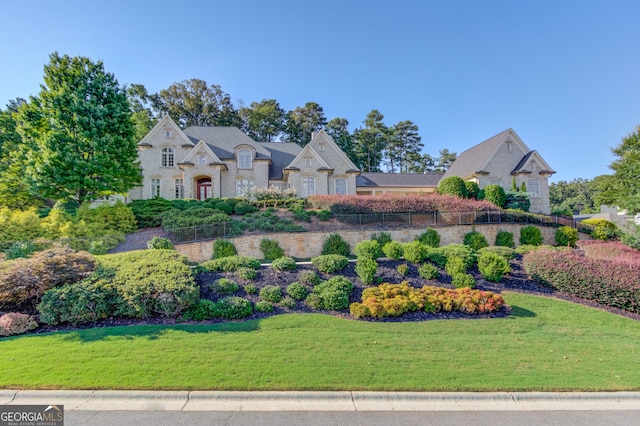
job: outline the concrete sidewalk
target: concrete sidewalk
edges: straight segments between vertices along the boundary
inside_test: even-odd
[[[491,392],[487,393],[465,392],[454,393],[416,392],[369,392],[349,391],[327,392],[279,392],[273,391],[251,392],[201,391],[83,391],[66,391],[0,390],[0,405],[29,405],[33,404],[64,405],[65,410],[92,411],[110,410],[115,411],[145,410],[162,411],[467,411],[471,410],[492,411],[535,411],[572,410],[640,410],[640,392],[576,392],[558,393],[536,392]]]

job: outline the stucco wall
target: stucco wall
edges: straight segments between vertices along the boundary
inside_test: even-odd
[[[260,242],[263,238],[277,240],[287,256],[302,258],[309,258],[320,255],[323,243],[329,234],[325,232],[306,232],[304,233],[283,233],[250,235],[229,239],[235,246],[239,255],[249,256],[261,259],[263,255],[259,248]],[[435,228],[440,235],[441,241],[441,246],[463,242],[464,235],[474,230],[483,233],[491,246],[495,241],[496,234],[500,231],[507,231],[513,233],[515,243],[519,245],[520,228],[526,225],[512,224],[490,224],[488,225],[439,227]],[[188,256],[189,260],[199,262],[211,259],[213,240],[194,243],[176,245],[176,250]],[[410,242],[426,230],[422,228],[411,229],[404,228],[396,230],[384,230],[391,234],[393,240],[401,242]],[[377,232],[372,230],[356,230],[352,231],[340,231],[340,235],[351,245],[352,250],[357,243],[371,238],[372,233]],[[556,227],[540,227],[544,240],[544,244],[555,245]],[[579,234],[581,238],[586,238],[583,234]]]

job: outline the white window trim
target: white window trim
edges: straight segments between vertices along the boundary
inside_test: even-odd
[[[178,199],[183,199],[185,198],[184,193],[184,180],[181,178],[177,178],[174,180],[175,190],[175,198]]]
[[[343,178],[336,178],[335,180],[335,184],[334,188],[335,194],[340,195],[347,195],[348,191],[347,184],[347,179]],[[339,193],[338,190],[338,184],[337,186],[338,181],[344,181],[344,193]]]
[[[240,179],[236,180],[236,196],[243,196],[248,194],[246,194],[247,190],[252,192],[255,187],[255,181],[250,179]]]
[[[171,130],[165,130],[164,133],[164,137],[167,138],[171,138],[172,134]]]
[[[198,154],[198,164],[201,165],[206,165],[206,158],[207,158],[205,154]]]
[[[315,177],[311,176],[306,176],[302,178],[302,197],[305,198],[316,194],[315,181],[316,181]],[[310,188],[309,183],[313,184],[312,185],[312,188]]]
[[[157,196],[161,196],[161,179],[159,178],[151,178],[150,181],[150,192],[151,198],[153,198]]]
[[[161,167],[175,167],[175,149],[171,147],[163,147],[161,151]]]
[[[540,181],[537,179],[528,179],[527,184],[527,191],[531,196],[531,198],[540,198]],[[533,191],[533,187],[535,187],[535,191]],[[536,183],[533,186],[532,183]]]
[[[250,149],[244,148],[238,150],[237,155],[237,169],[252,169],[253,157],[253,153]],[[242,154],[246,152],[249,155]],[[246,161],[249,164],[245,164]]]

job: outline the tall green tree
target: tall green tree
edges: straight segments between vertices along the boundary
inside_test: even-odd
[[[409,153],[406,160],[407,164],[407,173],[423,173],[435,170],[435,160],[430,154],[426,153]]]
[[[38,197],[34,197],[30,192],[24,178],[24,168],[25,162],[21,153],[22,139],[17,130],[16,114],[21,105],[26,103],[25,99],[19,98],[15,100],[11,100],[4,111],[0,110],[0,207],[8,207],[14,209],[21,209],[42,204],[43,200]]]
[[[418,126],[409,120],[397,123],[389,129],[387,142],[385,151],[385,155],[387,159],[388,171],[395,174],[396,170],[400,173],[407,173],[409,169],[409,157],[415,158],[415,155],[419,155],[424,145],[418,132]]]
[[[439,157],[436,164],[436,171],[446,171],[457,158],[457,153],[451,153],[448,149],[444,148],[445,149],[439,150]]]
[[[326,132],[349,158],[355,164],[357,160],[354,149],[354,136],[350,133],[348,128],[349,124],[348,120],[344,118],[332,118],[327,124],[325,128]]]
[[[377,110],[371,110],[367,116],[364,122],[365,127],[354,130],[354,147],[356,159],[356,164],[363,172],[379,172],[382,160],[382,153],[385,147],[388,133],[387,127],[383,123],[384,116]]]
[[[153,108],[150,95],[144,85],[140,84],[132,84],[125,89],[132,111],[132,119],[134,123],[135,133],[134,139],[137,141],[143,139],[158,121],[159,115]]]
[[[618,157],[610,166],[614,172],[613,177],[612,199],[619,207],[627,209],[632,213],[640,212],[640,126],[637,126],[635,131],[623,138],[620,144],[612,150],[613,154]]]
[[[260,102],[252,102],[249,107],[241,108],[239,112],[241,118],[243,122],[243,130],[256,141],[265,142],[275,142],[283,132],[285,120],[285,112],[275,99],[264,99]]]
[[[172,85],[156,94],[150,96],[154,108],[162,114],[169,114],[176,123],[182,128],[193,126],[241,126],[241,121],[238,112],[233,105],[230,96],[223,91],[219,85],[209,85],[202,79],[189,79]]]
[[[324,112],[321,106],[314,102],[307,102],[304,107],[298,107],[286,114],[286,121],[284,133],[284,141],[296,143],[301,146],[306,146],[311,140],[313,132],[323,129],[327,122]]]
[[[130,106],[123,88],[119,86],[113,74],[105,72],[102,61],[95,63],[88,58],[63,56],[53,53],[48,64],[44,66],[44,83],[38,96],[30,98],[29,102],[21,106],[17,115],[17,130],[23,141],[21,147],[26,158],[25,177],[32,191],[46,198],[57,199],[69,198],[81,203],[112,193],[123,193],[141,183],[141,169],[137,161],[137,151]]]

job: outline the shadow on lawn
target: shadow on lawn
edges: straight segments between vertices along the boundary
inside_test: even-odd
[[[62,339],[68,341],[75,341],[83,343],[87,343],[112,339],[117,339],[134,340],[138,339],[155,340],[172,331],[194,334],[219,333],[244,332],[251,332],[259,330],[259,320],[248,320],[250,321],[239,322],[208,324],[141,325],[98,327],[62,332],[58,332]]]
[[[511,317],[524,318],[530,318],[535,317],[537,316],[535,312],[529,310],[518,306],[511,305]]]

